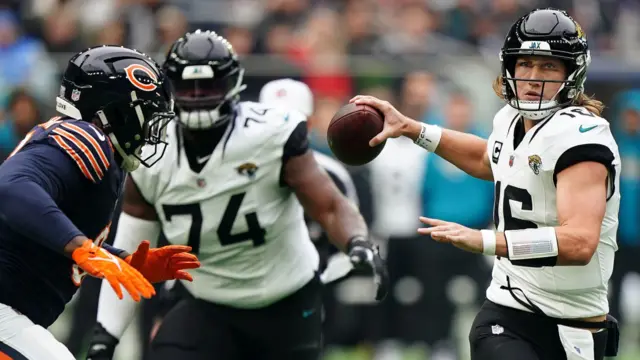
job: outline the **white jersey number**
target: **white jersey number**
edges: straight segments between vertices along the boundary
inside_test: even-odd
[[[240,193],[231,196],[218,227],[217,234],[222,246],[225,246],[251,240],[256,247],[265,244],[265,231],[259,223],[256,212],[252,212],[245,215],[245,219],[248,226],[248,231],[236,234],[231,234],[231,232],[246,193]],[[192,247],[192,252],[198,254],[200,246],[203,218],[201,207],[197,202],[190,204],[168,205],[162,205],[166,217],[166,221],[171,221],[172,216],[183,215],[190,215],[192,219],[187,245]]]

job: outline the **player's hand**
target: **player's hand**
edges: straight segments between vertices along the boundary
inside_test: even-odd
[[[376,146],[381,143],[390,138],[395,138],[412,133],[411,128],[417,128],[412,132],[419,134],[421,125],[416,121],[402,114],[387,101],[381,100],[372,96],[358,95],[350,100],[350,103],[354,103],[358,105],[362,104],[372,106],[381,112],[384,116],[384,126],[382,131],[372,139],[370,140],[369,145],[372,147]]]
[[[148,280],[134,268],[120,258],[111,254],[103,248],[97,246],[90,240],[86,240],[81,247],[73,251],[72,258],[80,268],[90,275],[99,278],[106,279],[114,290],[119,299],[123,298],[121,286],[123,286],[135,301],[140,301],[141,297],[150,298],[155,294],[155,290]]]
[[[478,230],[470,229],[456,223],[423,217],[418,218],[423,223],[432,227],[418,229],[418,233],[424,235],[430,235],[435,241],[443,243],[449,243],[463,250],[475,253],[483,253],[483,241],[481,232]]]
[[[200,267],[200,263],[195,255],[188,253],[193,249],[189,246],[173,245],[166,246],[159,248],[150,249],[150,242],[144,239],[133,254],[128,256],[125,260],[142,274],[149,282],[153,283],[176,279],[192,281],[192,276],[184,269],[194,269]]]
[[[377,285],[376,300],[380,301],[384,299],[388,293],[389,283],[389,277],[385,262],[381,257],[377,246],[370,241],[356,238],[351,241],[348,246],[348,254],[351,261],[356,267],[366,266],[372,270],[375,284]]]
[[[86,360],[112,360],[116,347],[119,343],[118,339],[113,336],[98,322],[95,327],[87,355]]]

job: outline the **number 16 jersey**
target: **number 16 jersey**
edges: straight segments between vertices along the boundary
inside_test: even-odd
[[[256,103],[242,102],[237,107],[237,115],[227,126],[226,132],[199,173],[192,170],[181,144],[182,140],[177,123],[168,128],[169,146],[161,160],[151,168],[141,168],[131,174],[142,195],[156,209],[165,236],[171,244],[191,246],[200,259],[201,268],[189,271],[195,280],[182,283],[193,296],[215,303],[241,308],[259,308],[277,301],[297,291],[313,278],[319,266],[319,256],[309,237],[301,206],[292,190],[283,183],[282,178],[284,149],[297,135],[306,147],[306,119],[293,114],[289,116]]]
[[[600,242],[589,264],[585,266],[528,267],[515,265],[507,258],[495,258],[491,284],[487,291],[487,298],[495,303],[522,310],[531,311],[521,303],[532,303],[549,316],[559,318],[583,318],[606,314],[608,310],[607,291],[609,279],[613,268],[614,254],[617,249],[616,234],[618,224],[620,157],[607,121],[592,114],[582,107],[570,107],[562,109],[545,119],[539,121],[525,134],[523,121],[517,110],[507,105],[495,115],[492,135],[488,139],[487,149],[495,184],[494,221],[498,231],[559,226],[556,204],[556,190],[557,174],[568,167],[583,161],[593,161],[601,163],[608,169],[606,211],[601,227]],[[513,292],[504,288],[511,286]]]

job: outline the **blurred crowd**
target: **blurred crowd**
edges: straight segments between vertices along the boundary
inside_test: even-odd
[[[640,58],[640,1],[629,0],[1,0],[0,5],[0,161],[5,158],[32,126],[55,115],[53,109],[61,68],[73,53],[97,44],[118,44],[136,48],[161,61],[168,46],[185,32],[199,28],[214,30],[228,38],[247,66],[245,100],[256,100],[262,84],[275,78],[290,77],[306,82],[315,94],[315,113],[310,117],[312,147],[330,155],[324,135],[329,121],[337,109],[356,93],[368,93],[393,102],[400,111],[413,118],[486,137],[493,113],[501,104],[489,88],[498,68],[497,54],[510,24],[533,7],[552,6],[568,9],[587,33],[594,58],[607,57],[633,66]],[[394,286],[390,298],[382,305],[368,303],[362,290],[366,280],[355,278],[332,288],[334,306],[328,309],[327,342],[338,347],[370,344],[380,360],[405,344],[429,349],[433,359],[463,359],[470,318],[483,295],[490,273],[491,260],[414,236],[418,214],[453,221],[475,228],[491,226],[493,184],[474,179],[439,158],[428,154],[405,139],[389,142],[380,157],[366,167],[350,168],[359,192],[362,211],[387,255]],[[621,224],[619,242],[621,247],[612,285],[612,312],[640,330],[640,310],[631,304],[640,292],[638,260],[640,253],[640,95],[640,82],[610,83],[604,79],[590,89],[610,107],[604,115],[613,123],[623,158]],[[639,348],[638,330],[628,331],[627,348]],[[71,349],[78,352],[82,342],[75,341]],[[83,313],[85,321],[95,315]]]

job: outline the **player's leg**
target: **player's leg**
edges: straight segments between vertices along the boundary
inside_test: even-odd
[[[237,324],[248,337],[243,337],[243,341],[249,340],[257,351],[252,354],[247,354],[245,358],[269,360],[319,360],[322,352],[322,307],[321,294],[322,286],[318,278],[314,278],[311,282],[290,296],[268,307],[257,310],[241,311],[237,319]]]
[[[25,316],[17,312],[10,307],[0,303],[0,359],[27,360],[74,360],[75,358],[63,344],[56,340],[52,334],[41,326],[35,324]]]
[[[213,309],[213,305],[203,301],[190,298],[182,300],[172,309],[165,316],[159,329],[152,341],[148,353],[148,358],[156,360],[209,360],[215,354],[215,360],[238,360],[238,352],[234,336],[235,332],[228,324],[227,320],[218,312]]]

